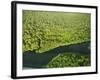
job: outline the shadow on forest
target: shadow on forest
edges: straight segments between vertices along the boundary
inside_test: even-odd
[[[75,44],[70,45],[66,46],[60,46],[51,50],[41,53],[40,54],[35,52],[36,51],[27,51],[23,53],[23,67],[26,68],[41,68],[47,64],[55,57],[59,54],[61,54],[65,52],[71,52],[75,53],[88,54],[90,53],[90,48],[89,50],[90,45],[90,41],[89,41],[87,42],[86,42]]]

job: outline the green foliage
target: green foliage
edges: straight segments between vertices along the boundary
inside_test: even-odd
[[[68,45],[82,42],[89,41],[90,39],[90,14],[84,13],[76,13],[60,12],[53,12],[39,11],[23,10],[23,52],[30,50],[32,51],[34,50],[39,53],[41,53],[49,50],[62,45]]]
[[[56,57],[51,61],[49,62],[51,63],[47,63],[49,64],[45,66],[48,68],[53,68],[56,67],[54,68],[58,67],[56,68],[61,67],[72,67],[85,66],[90,66],[90,56],[88,55],[81,55],[77,53],[72,54],[74,53],[63,53],[61,54]]]
[[[65,12],[53,12],[43,11],[39,11],[23,10],[23,52],[28,51],[33,51],[33,50],[37,53],[42,53],[49,50],[57,47],[66,45],[75,44],[87,41],[90,41],[90,33],[91,35],[90,29],[91,31],[90,27],[91,19],[90,20],[91,15],[88,13],[83,13]],[[83,55],[75,53],[67,52],[65,53],[61,53],[56,57],[51,60],[45,67],[49,68],[56,67],[66,67],[83,66],[90,66],[90,55]]]

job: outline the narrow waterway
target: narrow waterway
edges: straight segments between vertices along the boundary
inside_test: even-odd
[[[27,51],[23,53],[23,67],[26,68],[41,68],[43,66],[47,65],[51,60],[57,56],[57,55],[62,54],[65,52],[67,53],[68,52],[72,52],[73,54],[77,53],[81,54],[90,55],[90,50],[91,52],[90,47],[90,41],[86,42],[75,44],[64,46],[60,46],[51,50],[44,52],[40,54],[33,51]]]

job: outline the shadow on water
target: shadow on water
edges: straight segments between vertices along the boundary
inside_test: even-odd
[[[60,46],[51,50],[44,52],[40,54],[35,52],[36,51],[27,51],[23,53],[23,67],[26,68],[41,68],[47,64],[55,57],[60,54],[61,54],[65,52],[71,52],[75,53],[88,54],[90,53],[90,41],[86,42],[75,44],[70,45],[66,46]]]

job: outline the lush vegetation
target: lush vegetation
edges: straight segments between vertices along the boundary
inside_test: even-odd
[[[42,53],[60,46],[75,44],[83,42],[90,41],[90,16],[91,18],[90,14],[86,13],[78,13],[72,12],[74,13],[68,12],[53,12],[43,11],[39,11],[23,10],[23,54],[26,51],[35,51],[37,54]],[[66,52],[65,54],[61,54],[50,61],[46,66],[47,67],[57,67],[74,66],[86,66],[90,65],[90,59],[89,55],[85,56],[83,55],[79,55],[73,54]],[[66,54],[67,53],[69,54]]]
[[[89,66],[90,64],[90,55],[81,55],[78,53],[74,53],[74,54],[70,52],[66,53],[60,54],[58,56],[53,59],[52,60],[52,61],[47,64],[46,67],[48,68],[61,67],[66,67],[64,66],[68,67],[72,67],[85,66]]]

